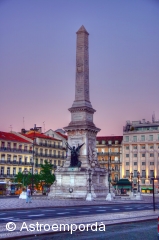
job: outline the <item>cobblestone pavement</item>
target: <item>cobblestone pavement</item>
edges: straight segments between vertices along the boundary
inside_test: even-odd
[[[0,210],[15,209],[25,209],[32,208],[51,207],[69,206],[73,206],[92,205],[98,205],[113,204],[122,203],[120,204],[127,203],[151,203],[152,201],[152,196],[144,196],[144,198],[142,201],[138,201],[122,200],[124,201],[118,200],[114,200],[110,202],[105,200],[86,201],[84,200],[58,200],[43,198],[40,199],[39,196],[37,199],[33,199],[32,202],[33,203],[26,203],[24,199],[15,198],[5,199],[0,199]],[[159,202],[159,198],[156,198],[156,202]]]
[[[71,234],[67,232],[48,235],[39,236],[38,235],[38,240],[62,240],[60,239],[70,240],[74,239],[79,240],[87,239],[96,240],[100,239],[101,240],[107,240],[111,239],[116,240],[143,240],[141,239],[148,240],[153,240],[157,239],[157,221],[156,220],[152,221],[149,221],[134,223],[116,225],[110,226],[106,226],[106,230],[102,232],[98,230],[99,231],[90,231],[92,230],[86,231],[82,231],[74,232],[71,236]],[[37,239],[37,237],[33,236],[35,237],[23,238],[19,238],[22,240],[33,240]]]
[[[15,237],[15,239],[21,238],[29,235],[30,236],[37,236],[36,240],[40,237],[37,237],[42,234],[55,233],[59,232],[61,235],[64,230],[64,225],[65,225],[69,226],[69,230],[71,230],[71,226],[72,224],[76,225],[78,230],[80,224],[84,224],[86,227],[88,223],[90,225],[89,226],[96,223],[99,226],[101,223],[107,226],[118,223],[118,224],[123,223],[135,222],[139,221],[148,220],[157,220],[159,212],[159,210],[158,209],[155,213],[151,210],[146,210],[148,211],[141,211],[127,212],[117,213],[99,214],[91,216],[85,215],[86,216],[66,217],[62,216],[59,218],[54,219],[54,218],[45,219],[31,220],[26,220],[28,221],[23,220],[14,221],[14,219],[10,220],[8,218],[8,222],[13,222],[8,226],[11,228],[15,226],[16,223],[16,228],[12,231],[10,231],[6,230],[7,222],[5,223],[0,224],[0,239],[8,239],[11,237]],[[30,230],[31,228],[31,223],[34,228],[35,229]],[[37,227],[37,223],[40,227]],[[156,227],[156,232],[157,230],[157,225]],[[67,231],[66,229],[65,232]],[[143,239],[145,238],[140,238]]]

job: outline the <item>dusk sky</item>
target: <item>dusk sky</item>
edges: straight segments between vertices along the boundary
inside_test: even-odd
[[[71,115],[68,109],[72,106],[75,96],[76,32],[83,24],[89,33],[89,42],[90,98],[93,108],[97,111],[94,115],[94,122],[97,127],[101,129],[98,136],[121,135],[126,120],[140,120],[144,119],[151,121],[152,114],[155,110],[156,119],[159,119],[159,0],[111,0],[0,0],[0,110],[1,114],[0,123],[0,131],[10,131],[10,125],[12,125],[12,131],[19,131],[24,127],[23,122],[23,116],[25,121],[25,128],[29,129],[35,125],[43,127],[43,122],[45,122],[45,130],[62,128],[68,125],[71,119]]]

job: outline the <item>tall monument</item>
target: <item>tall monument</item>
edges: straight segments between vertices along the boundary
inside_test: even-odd
[[[91,198],[106,197],[108,187],[107,174],[105,169],[100,167],[98,163],[96,148],[96,136],[100,129],[96,127],[93,121],[93,115],[95,111],[92,106],[90,101],[89,82],[89,47],[88,38],[89,34],[83,26],[82,26],[77,32],[76,57],[76,68],[75,91],[75,99],[72,105],[72,107],[68,109],[71,113],[71,121],[68,126],[64,128],[67,133],[68,137],[68,145],[75,149],[79,146],[82,146],[79,151],[78,159],[80,163],[80,166],[71,167],[70,163],[71,159],[71,152],[72,151],[68,150],[67,158],[63,167],[57,169],[55,173],[56,177],[56,182],[52,185],[50,194],[49,195],[50,197],[65,198],[81,198],[91,200]],[[91,194],[90,191],[90,183],[91,185]]]

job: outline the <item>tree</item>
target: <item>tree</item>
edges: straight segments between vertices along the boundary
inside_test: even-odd
[[[46,185],[52,185],[55,180],[55,176],[56,175],[52,174],[52,169],[53,169],[56,167],[52,164],[47,162],[47,160],[45,160],[45,164],[41,164],[40,179],[45,182]]]

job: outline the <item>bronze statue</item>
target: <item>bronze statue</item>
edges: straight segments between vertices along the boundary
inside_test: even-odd
[[[79,152],[80,148],[86,143],[84,143],[80,145],[78,143],[78,147],[76,149],[74,145],[73,147],[73,149],[67,142],[65,143],[67,148],[71,150],[71,158],[70,167],[80,167],[81,166],[81,162],[78,160]]]

